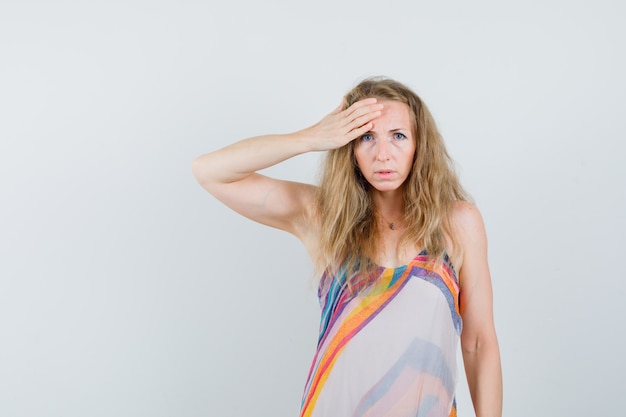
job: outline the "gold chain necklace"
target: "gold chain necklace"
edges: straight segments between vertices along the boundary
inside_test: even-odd
[[[395,222],[391,222],[386,219],[380,212],[379,214],[388,225],[388,227],[392,230],[396,230],[396,224]]]

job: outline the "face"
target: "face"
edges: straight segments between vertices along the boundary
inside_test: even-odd
[[[396,101],[378,101],[384,105],[381,115],[373,121],[373,126],[371,130],[355,140],[354,152],[359,169],[370,185],[380,192],[394,191],[400,188],[410,173],[416,148],[416,141],[413,135],[409,108],[406,104]]]

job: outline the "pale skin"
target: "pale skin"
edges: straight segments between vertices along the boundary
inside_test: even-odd
[[[400,246],[401,225],[397,220],[402,218],[402,186],[409,173],[416,146],[411,127],[410,112],[404,103],[369,98],[355,103],[346,110],[338,108],[314,125],[290,134],[260,136],[244,140],[198,158],[193,161],[193,173],[204,188],[227,206],[246,217],[263,224],[289,232],[302,242],[312,259],[316,258],[319,230],[318,214],[315,208],[315,186],[270,178],[256,172],[300,154],[335,149],[356,139],[355,154],[358,165],[365,178],[372,186],[372,197],[378,217],[380,234],[379,251],[375,260],[379,265],[394,267],[407,264],[422,248]],[[453,223],[461,249],[453,252],[452,262],[457,272],[461,286],[460,301],[463,324],[461,344],[468,385],[477,417],[498,417],[502,415],[502,385],[500,357],[493,317],[491,280],[487,259],[487,239],[482,218],[476,207],[467,202],[457,202],[453,208]],[[398,225],[395,231],[388,228],[391,221]]]

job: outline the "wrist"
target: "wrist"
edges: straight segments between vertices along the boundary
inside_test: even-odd
[[[300,149],[302,153],[323,151],[325,150],[321,144],[319,140],[316,140],[315,136],[311,133],[310,128],[306,128],[295,132],[290,135],[291,137],[290,139],[298,144]]]

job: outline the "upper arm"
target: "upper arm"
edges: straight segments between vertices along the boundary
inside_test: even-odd
[[[453,216],[455,227],[462,250],[462,260],[459,275],[461,288],[460,295],[460,307],[464,325],[461,340],[464,350],[473,350],[479,342],[495,337],[495,330],[493,322],[493,301],[491,280],[487,256],[487,239],[483,220],[477,208],[468,202],[458,202],[455,207]]]
[[[313,213],[316,187],[312,185],[275,179],[257,173],[253,173],[240,180],[228,183],[203,181],[199,179],[200,184],[211,194],[231,209],[244,216],[259,223],[290,232],[302,240]]]

